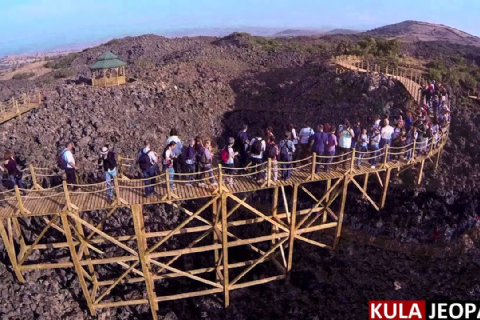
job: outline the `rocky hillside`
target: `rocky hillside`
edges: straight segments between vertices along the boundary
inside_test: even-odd
[[[347,115],[352,121],[358,118],[366,122],[373,112],[383,112],[394,107],[403,107],[407,100],[404,92],[398,84],[391,80],[378,78],[337,77],[323,61],[322,57],[289,48],[281,42],[274,42],[278,46],[273,53],[262,47],[268,45],[251,36],[235,35],[223,38],[188,38],[175,40],[150,35],[123,39],[79,53],[71,62],[71,67],[78,75],[77,83],[66,84],[59,81],[41,85],[41,79],[35,83],[42,86],[45,97],[44,106],[21,120],[9,122],[1,128],[5,131],[2,147],[12,149],[27,163],[45,166],[54,165],[56,152],[66,140],[76,141],[76,154],[85,174],[90,174],[96,169],[95,160],[98,151],[105,143],[113,146],[118,153],[127,156],[135,155],[145,139],[149,139],[158,151],[163,149],[166,136],[171,128],[178,128],[183,139],[198,135],[214,139],[220,146],[228,135],[234,135],[240,128],[242,122],[250,123],[252,131],[271,125],[280,133],[291,121],[299,127],[306,121],[313,126],[321,122],[340,122]],[[130,64],[128,72],[132,82],[124,86],[102,89],[83,85],[82,81],[90,75],[88,67],[102,52],[112,50]],[[15,82],[7,82],[3,87],[4,97],[18,89],[9,86]],[[353,109],[353,100],[357,105]]]
[[[365,32],[363,35],[375,36],[399,39],[405,41],[422,41],[426,42],[435,41],[439,41],[465,45],[471,45],[480,47],[480,38],[454,28],[448,26],[418,21],[404,21],[399,23],[388,25]]]

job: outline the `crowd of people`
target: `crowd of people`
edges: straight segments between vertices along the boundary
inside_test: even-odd
[[[329,123],[316,125],[315,130],[306,123],[297,134],[293,124],[289,124],[282,133],[281,139],[276,138],[272,127],[257,131],[253,136],[249,136],[248,125],[244,124],[235,137],[229,137],[219,155],[224,170],[225,184],[233,184],[235,174],[248,172],[260,185],[267,178],[274,180],[291,178],[294,160],[302,160],[314,154],[321,157],[317,160],[316,173],[322,171],[329,172],[331,167],[348,166],[348,155],[353,148],[359,152],[355,155],[357,168],[367,163],[374,169],[380,160],[391,160],[395,161],[412,159],[413,153],[413,142],[416,141],[419,152],[427,152],[428,142],[438,144],[443,129],[450,119],[450,109],[447,103],[449,94],[443,86],[435,87],[435,81],[428,86],[423,86],[422,93],[425,102],[420,112],[414,115],[410,110],[405,115],[401,112],[394,118],[377,116],[372,124],[363,124],[357,120],[352,124],[347,120],[337,126]],[[175,173],[182,173],[187,187],[199,182],[200,186],[206,186],[207,180],[213,188],[217,186],[213,173],[214,154],[211,141],[198,136],[188,140],[187,145],[183,145],[176,129],[172,129],[161,154],[152,150],[150,142],[146,141],[137,156],[136,160],[145,184],[145,198],[156,193],[154,186],[155,178],[163,171],[167,173],[171,190],[175,190]],[[99,151],[99,165],[104,174],[108,190],[107,195],[111,202],[114,197],[114,180],[118,173],[117,156],[107,145]],[[65,171],[66,181],[75,190],[77,186],[77,168],[73,153],[74,143],[69,141],[58,156],[57,161],[58,167]],[[10,183],[19,187],[23,195],[25,186],[12,153],[8,150],[4,155],[5,167],[0,166],[0,170],[8,173]],[[265,177],[265,164],[269,160],[271,164],[271,177]],[[397,151],[392,154],[382,151],[388,145]]]

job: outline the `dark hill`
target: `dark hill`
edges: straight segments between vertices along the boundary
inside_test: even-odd
[[[364,35],[376,36],[399,39],[405,41],[423,41],[427,42],[432,41],[442,41],[464,45],[480,46],[480,38],[454,28],[448,26],[419,21],[406,21],[389,25],[378,28],[362,33]]]

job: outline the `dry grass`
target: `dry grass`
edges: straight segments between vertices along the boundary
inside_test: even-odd
[[[10,80],[15,74],[22,73],[27,73],[31,72],[35,74],[36,75],[28,79],[34,79],[47,73],[52,71],[52,69],[46,68],[44,66],[46,62],[44,61],[38,61],[36,62],[30,63],[17,69],[18,70],[8,72],[4,74],[0,75],[0,80]]]

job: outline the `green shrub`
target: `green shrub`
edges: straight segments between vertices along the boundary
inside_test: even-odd
[[[52,69],[59,69],[71,67],[71,65],[73,61],[78,55],[78,53],[70,53],[70,54],[48,62],[44,65],[44,67]]]
[[[75,73],[72,69],[66,68],[62,68],[64,69],[60,69],[53,72],[53,77],[56,79],[67,78],[72,77],[76,74]]]
[[[119,39],[113,39],[104,44],[107,45],[112,45],[117,44],[119,43]]]
[[[18,73],[14,75],[13,75],[12,79],[15,80],[21,80],[28,79],[35,76],[35,73],[31,72],[26,72],[24,73]]]

